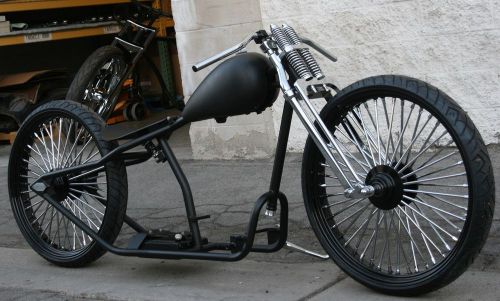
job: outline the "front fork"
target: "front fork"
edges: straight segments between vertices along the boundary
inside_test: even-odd
[[[289,82],[280,57],[270,46],[266,51],[277,71],[281,89],[284,95],[286,102],[289,103],[299,118],[325,159],[327,164],[338,178],[345,190],[344,191],[345,196],[349,198],[359,198],[372,196],[375,190],[373,186],[365,184],[356,172],[335,138],[329,130],[310,101],[308,91],[308,87],[312,87],[312,90],[315,90],[314,82],[323,88],[328,90],[328,84],[314,80],[309,83],[299,79],[291,86]],[[337,155],[338,159],[334,156],[334,150]]]

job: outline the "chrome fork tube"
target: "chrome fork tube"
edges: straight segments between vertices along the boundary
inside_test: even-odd
[[[347,158],[343,152],[340,148],[337,142],[331,133],[326,126],[316,110],[312,105],[306,93],[300,85],[296,84],[294,86],[301,96],[302,99],[313,116],[318,125],[320,129],[324,134],[330,142],[326,146],[332,147],[336,150],[339,155],[347,168],[354,178],[357,183],[363,182],[359,177]]]
[[[346,197],[353,198],[366,197],[371,196],[374,192],[374,188],[363,183],[330,132],[311,103],[306,92],[296,83],[293,89],[290,85],[279,55],[270,47],[264,47],[265,51],[268,55],[277,72],[281,89],[284,94],[286,102],[289,102],[327,162],[345,189],[344,193]],[[346,168],[353,175],[353,180],[349,179],[332,152],[333,148],[338,153]],[[305,103],[307,109],[313,118],[309,117],[301,103],[301,101]]]
[[[309,118],[303,109],[296,96],[292,95],[287,95],[286,99],[292,106],[294,110],[305,127],[311,137],[325,158],[329,166],[333,169],[334,173],[345,188],[353,188],[351,183],[344,172],[339,165],[332,152],[328,145],[322,137],[317,128]]]
[[[329,165],[333,170],[334,174],[338,176],[339,180],[346,189],[353,189],[353,185],[347,177],[339,165],[332,152],[314,124],[309,118],[303,109],[293,90],[289,85],[286,73],[281,62],[280,56],[273,51],[270,48],[267,52],[272,63],[276,68],[281,88],[287,101],[289,102],[317,146],[327,161]],[[324,124],[321,120],[316,112],[318,123],[323,132],[328,133]],[[337,151],[343,155],[343,153],[338,150],[338,146],[333,139],[329,139],[333,141],[332,145],[337,146]],[[307,99],[307,95],[302,95],[303,99]],[[355,179],[358,179],[356,174],[353,172]],[[309,103],[314,113],[315,111],[311,104]]]

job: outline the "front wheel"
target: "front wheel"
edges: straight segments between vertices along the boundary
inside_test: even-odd
[[[481,136],[464,111],[446,94],[425,82],[402,76],[376,76],[359,81],[346,88],[330,99],[320,115],[340,146],[348,162],[340,161],[339,165],[347,172],[348,163],[366,184],[378,187],[374,195],[368,198],[349,199],[343,195],[344,189],[311,139],[307,141],[303,161],[302,180],[306,210],[315,233],[328,254],[346,273],[359,282],[375,290],[394,295],[413,295],[426,293],[444,286],[453,281],[467,269],[484,245],[491,225],[494,207],[494,182],[490,159]]]

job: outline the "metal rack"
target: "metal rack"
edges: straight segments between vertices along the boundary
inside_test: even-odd
[[[115,22],[102,22],[83,25],[72,25],[56,27],[13,32],[0,35],[0,46],[18,45],[38,42],[53,41],[94,36],[114,34],[120,30]],[[0,14],[5,13],[53,9],[57,9],[103,5],[122,4],[131,2],[128,0],[11,0],[13,1],[0,2]],[[158,37],[166,37],[166,29],[174,26],[174,21],[170,18],[160,18],[154,25],[158,30]],[[161,0],[141,0],[145,2],[151,2],[154,7],[161,7]]]

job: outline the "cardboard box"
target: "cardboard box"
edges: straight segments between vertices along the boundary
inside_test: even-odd
[[[9,33],[11,30],[10,26],[10,22],[8,21],[2,21],[4,22],[0,22],[0,33]]]

